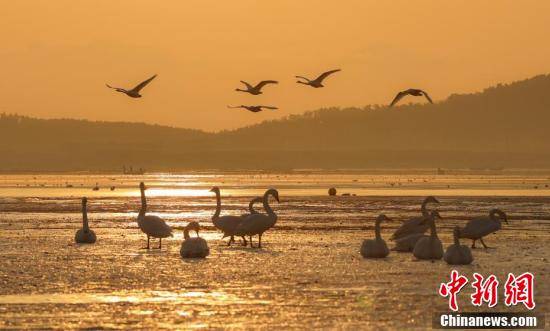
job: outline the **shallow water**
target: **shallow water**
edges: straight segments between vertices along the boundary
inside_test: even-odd
[[[372,236],[373,219],[381,212],[393,219],[383,225],[383,237],[387,238],[402,220],[417,215],[424,194],[435,194],[441,201],[439,209],[444,219],[438,223],[438,231],[446,247],[452,240],[451,229],[478,215],[486,215],[489,209],[497,207],[505,210],[511,220],[497,233],[489,236],[486,243],[498,249],[474,251],[475,264],[459,268],[465,272],[498,273],[502,278],[508,272],[533,271],[539,278],[537,290],[538,309],[545,311],[550,299],[547,259],[550,254],[550,193],[546,187],[550,180],[544,176],[396,175],[336,174],[220,174],[201,173],[189,175],[116,176],[112,175],[2,175],[0,181],[0,328],[134,328],[138,329],[245,328],[269,325],[275,328],[300,328],[305,324],[320,328],[429,328],[432,313],[425,310],[443,311],[447,302],[436,295],[437,284],[447,278],[450,268],[443,262],[417,262],[408,254],[393,254],[381,261],[363,260],[357,252],[362,240]],[[215,208],[215,198],[208,190],[215,185],[222,187],[223,214],[245,213],[249,200],[269,187],[279,188],[281,203],[271,202],[279,217],[277,225],[264,236],[262,250],[226,245],[212,226],[210,218]],[[147,182],[150,212],[166,219],[169,224],[179,229],[192,220],[199,221],[205,230],[200,232],[210,245],[211,255],[203,261],[183,261],[179,255],[182,231],[163,241],[163,250],[142,250],[145,240],[135,221],[140,202],[137,186],[140,180]],[[80,196],[89,196],[89,222],[99,238],[95,245],[77,245],[73,243],[74,232],[81,226]],[[326,190],[334,185],[339,192],[357,195],[329,197]],[[97,181],[100,191],[92,191]]]

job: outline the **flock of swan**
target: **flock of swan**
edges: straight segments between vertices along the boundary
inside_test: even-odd
[[[310,79],[303,76],[294,76],[299,79],[295,83],[306,85],[315,88],[320,88],[324,87],[323,82],[327,77],[337,72],[341,71],[341,69],[335,69],[324,72],[314,79]],[[254,85],[242,80],[240,81],[245,87],[245,89],[236,88],[235,91],[248,93],[252,95],[258,95],[263,94],[262,89],[265,86],[271,84],[278,84],[279,82],[275,80],[263,80]],[[132,98],[142,98],[140,91],[154,79],[158,76],[156,74],[131,89],[116,87],[106,84],[107,87],[113,89],[118,92],[123,93]],[[424,96],[431,104],[433,102],[429,95],[423,90],[411,88],[400,92],[395,96],[390,105],[391,108],[404,97],[408,95],[418,97]],[[242,108],[255,113],[260,112],[265,109],[276,110],[279,108],[273,106],[255,105],[241,105],[239,106],[228,106],[228,108]]]
[[[442,258],[448,263],[454,265],[469,264],[474,260],[469,247],[460,244],[459,239],[464,238],[473,240],[471,248],[475,248],[476,241],[480,240],[484,248],[489,248],[482,238],[501,229],[502,221],[507,222],[507,215],[499,209],[492,209],[488,216],[473,218],[463,228],[455,227],[453,232],[454,242],[444,253],[442,243],[437,235],[436,220],[442,218],[437,210],[428,210],[428,204],[440,204],[434,196],[428,196],[421,205],[421,215],[405,221],[393,234],[390,239],[394,241],[396,245],[391,250],[403,252],[412,252],[416,258],[424,260],[438,260]],[[274,227],[277,221],[277,215],[270,206],[269,201],[270,197],[280,203],[278,190],[272,188],[265,191],[262,197],[256,197],[249,202],[249,213],[238,215],[221,215],[221,193],[219,187],[214,187],[209,191],[214,193],[216,197],[216,209],[212,219],[214,227],[223,233],[222,239],[229,237],[228,246],[235,242],[235,237],[242,237],[242,245],[254,247],[252,237],[258,235],[258,248],[262,248],[262,236],[265,232]],[[160,217],[153,215],[147,215],[146,186],[142,181],[139,186],[141,195],[141,206],[137,218],[138,227],[147,236],[147,245],[144,249],[151,249],[150,242],[151,238],[159,239],[158,249],[162,249],[162,239],[173,236],[173,229]],[[207,242],[199,236],[200,224],[192,220],[184,229],[184,240],[181,245],[180,254],[183,258],[204,258],[209,255],[209,248]],[[381,213],[376,219],[374,228],[375,238],[364,240],[360,248],[361,255],[366,258],[384,258],[389,255],[390,250],[381,235],[381,223],[391,219]],[[87,198],[83,197],[82,204],[83,227],[75,233],[75,243],[92,244],[96,242],[96,236],[89,226],[87,214]],[[254,203],[263,203],[264,213],[259,212],[254,209]],[[196,232],[196,237],[189,236],[191,231]],[[429,235],[424,234],[429,230]]]
[[[440,204],[434,196],[428,196],[421,205],[421,216],[413,218],[404,222],[393,234],[390,239],[396,243],[392,250],[402,252],[412,252],[417,259],[426,260],[438,260],[442,258],[449,264],[456,265],[464,265],[469,264],[474,260],[469,247],[460,244],[459,238],[464,238],[473,240],[471,248],[475,248],[476,241],[480,240],[484,248],[489,248],[482,238],[501,229],[502,221],[508,223],[506,214],[498,209],[492,209],[488,216],[477,217],[469,221],[463,228],[455,227],[453,231],[454,242],[444,252],[442,243],[437,234],[436,220],[442,218],[437,210],[428,210],[427,206],[431,203]],[[386,215],[382,214],[375,220],[375,239],[368,239],[363,242],[360,251],[364,258],[386,258],[390,252],[386,243],[381,236],[380,222],[390,220]],[[424,234],[429,228],[429,235]]]

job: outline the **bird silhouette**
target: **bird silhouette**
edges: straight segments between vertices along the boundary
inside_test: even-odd
[[[110,86],[109,84],[106,84],[106,86],[117,91],[118,92],[124,93],[130,97],[135,98],[139,98],[143,97],[139,93],[141,89],[142,89],[152,81],[157,75],[156,74],[154,75],[148,79],[142,82],[133,88],[129,90],[122,88]]]
[[[257,113],[255,112],[260,112],[264,109],[276,110],[279,108],[271,106],[255,105],[253,106],[241,105],[239,106],[228,106],[228,108],[233,108],[231,109],[240,108],[245,109],[251,112]]]
[[[240,89],[238,88],[234,90],[236,91],[250,93],[250,94],[255,95],[264,94],[261,90],[265,85],[270,84],[278,84],[278,81],[272,80],[266,80],[259,82],[257,85],[253,86],[250,84],[244,81],[239,81],[242,83],[246,86],[246,90]]]
[[[396,103],[404,97],[408,95],[415,96],[424,96],[429,102],[433,104],[433,101],[425,91],[418,89],[410,89],[399,92],[392,101],[390,107],[394,106]]]
[[[323,73],[313,80],[311,80],[305,77],[301,76],[295,76],[295,77],[306,81],[302,81],[298,80],[297,83],[312,86],[310,87],[318,88],[325,87],[322,83],[324,79],[328,77],[330,75],[336,72],[341,71],[341,69],[334,69],[336,70],[331,70]]]

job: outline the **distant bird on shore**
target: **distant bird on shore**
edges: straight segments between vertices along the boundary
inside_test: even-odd
[[[199,237],[199,233],[200,225],[195,221],[191,221],[184,229],[184,240],[182,243],[180,250],[180,255],[184,258],[204,258],[209,255],[209,249],[207,243],[204,239]],[[193,229],[196,233],[197,237],[190,238],[189,233]]]
[[[228,106],[228,108],[237,109],[235,108],[240,108],[248,110],[248,111],[256,113],[256,112],[260,112],[264,109],[276,110],[278,109],[277,107],[269,106],[265,106],[261,105],[253,106],[239,105],[241,106]]]
[[[139,84],[132,89],[128,90],[121,88],[111,86],[107,83],[106,86],[117,91],[118,92],[124,93],[130,97],[135,98],[139,98],[143,97],[139,93],[141,89],[142,89],[152,81],[157,75],[156,74],[144,81]]]
[[[98,185],[98,183],[96,183],[94,187],[91,189],[94,191],[98,191],[100,189]]]
[[[331,70],[323,73],[313,80],[311,80],[305,77],[301,76],[294,76],[297,78],[302,79],[302,81],[298,80],[297,83],[312,86],[310,87],[318,88],[325,87],[322,83],[325,78],[334,73],[341,71],[341,69],[334,69],[336,70]]]
[[[460,230],[460,238],[465,238],[474,240],[471,247],[475,249],[475,242],[479,239],[484,247],[485,248],[490,248],[483,242],[483,237],[495,232],[501,229],[502,225],[502,221],[508,223],[507,216],[504,212],[499,209],[492,209],[489,214],[489,216],[484,216],[475,218],[469,221],[464,228]]]
[[[460,227],[456,226],[453,232],[454,243],[448,247],[443,257],[446,262],[451,265],[465,265],[469,264],[474,260],[471,253],[470,248],[464,245],[460,245],[459,239],[460,237]]]
[[[141,208],[138,215],[137,220],[138,225],[141,231],[147,235],[147,245],[146,249],[150,249],[150,237],[159,238],[159,244],[158,249],[161,249],[162,238],[173,236],[171,227],[166,224],[164,220],[157,216],[151,215],[146,215],[147,205],[145,194],[145,185],[142,181],[140,184],[141,200]]]
[[[392,101],[390,107],[394,106],[394,105],[404,97],[408,95],[415,96],[424,96],[429,102],[433,104],[433,101],[425,91],[418,89],[410,89],[399,92]]]
[[[380,222],[390,220],[386,215],[380,214],[377,218],[375,222],[375,239],[364,240],[360,249],[361,255],[365,258],[384,258],[389,254],[389,250],[386,243],[381,237]]]
[[[94,231],[89,228],[87,213],[87,198],[83,196],[82,201],[82,209],[83,223],[83,227],[76,232],[75,237],[75,243],[87,243],[91,244],[96,242],[96,236]]]
[[[257,85],[253,86],[250,84],[244,81],[239,81],[242,83],[246,86],[246,90],[236,88],[235,91],[250,93],[250,94],[255,95],[264,94],[261,90],[265,85],[270,84],[278,84],[278,81],[272,80],[266,80],[259,82]]]

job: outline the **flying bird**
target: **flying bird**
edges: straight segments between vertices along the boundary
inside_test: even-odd
[[[232,108],[233,109],[238,108],[242,108],[255,113],[262,111],[264,109],[276,110],[278,109],[277,107],[269,106],[261,106],[263,105],[251,106],[241,105],[239,106],[228,106],[228,108]]]
[[[322,85],[322,81],[327,77],[332,74],[336,72],[341,71],[341,69],[334,69],[336,70],[331,70],[323,73],[315,79],[311,80],[305,77],[301,76],[294,76],[305,81],[302,81],[298,80],[297,83],[298,83],[311,86],[315,88],[325,87]]]
[[[235,89],[235,91],[246,92],[255,95],[263,94],[264,93],[260,91],[265,85],[270,84],[278,84],[278,81],[272,80],[265,80],[260,82],[255,86],[252,86],[252,85],[244,81],[239,81],[242,83],[246,86],[246,90],[240,89],[239,88]]]
[[[433,102],[429,95],[424,91],[419,89],[409,89],[400,92],[396,95],[392,102],[391,101],[390,107],[394,106],[396,103],[404,97],[408,95],[415,96],[424,96],[429,102],[433,104]]]
[[[139,94],[139,93],[141,89],[142,89],[152,81],[157,75],[156,74],[144,81],[139,84],[132,89],[128,90],[121,88],[111,86],[107,83],[106,86],[112,89],[114,89],[118,92],[124,93],[130,97],[135,98],[139,98],[143,96]]]

